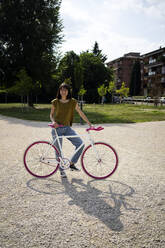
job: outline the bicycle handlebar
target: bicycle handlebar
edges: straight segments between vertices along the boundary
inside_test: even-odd
[[[86,129],[87,133],[89,131],[100,131],[104,129],[104,128],[100,126],[98,127],[97,128],[92,126],[92,127]],[[54,128],[54,125],[51,123],[49,123],[48,126],[52,128]],[[58,125],[58,127],[63,127],[63,125]]]
[[[104,128],[100,126],[96,128],[92,126],[93,127],[91,127],[85,130],[88,132],[89,131],[100,131],[104,129]]]

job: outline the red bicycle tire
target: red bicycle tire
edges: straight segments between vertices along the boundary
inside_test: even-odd
[[[118,166],[118,156],[114,148],[108,144],[107,144],[103,142],[97,142],[93,144],[96,145],[104,145],[109,148],[112,153],[114,157],[115,162],[112,170],[109,171],[107,175],[99,176],[92,175],[92,173],[88,171],[89,170],[85,167],[87,167],[84,162],[84,159],[85,155],[89,150],[92,146],[92,145],[87,146],[83,152],[81,158],[81,164],[84,171],[87,175],[95,179],[105,179],[111,176],[116,170]]]
[[[54,149],[57,154],[59,154],[59,152],[55,146],[46,141],[38,141],[34,142],[27,147],[24,153],[23,159],[25,168],[29,173],[30,174],[35,177],[40,178],[46,178],[52,176],[57,170],[59,166],[59,163],[52,172],[46,175],[38,175],[33,172],[30,170],[26,160],[27,155],[29,150],[34,146],[40,143],[45,144],[51,145],[53,149]]]

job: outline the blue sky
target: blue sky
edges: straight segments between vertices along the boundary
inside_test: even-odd
[[[139,52],[142,54],[158,49],[160,46],[165,47],[165,0],[62,0],[61,9],[61,17],[63,21],[65,40],[62,45],[61,48],[62,53],[72,50],[78,54],[83,51],[92,49],[93,45],[97,41],[104,54],[108,56],[107,62],[116,58],[120,57],[129,52]]]

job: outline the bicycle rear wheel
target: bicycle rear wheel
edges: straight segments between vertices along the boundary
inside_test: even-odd
[[[104,179],[110,176],[114,173],[117,168],[118,164],[118,157],[116,152],[114,148],[108,144],[101,142],[96,142],[98,143],[94,143],[94,146],[90,145],[84,150],[82,155],[81,160],[82,167],[86,174],[91,177],[95,179]]]
[[[23,161],[24,159],[24,164],[27,171],[32,175],[39,178],[45,178],[50,176],[56,172],[59,166],[59,160],[55,157],[57,157],[59,153],[56,147],[50,144],[49,142],[45,141],[39,141],[32,143],[25,151]]]

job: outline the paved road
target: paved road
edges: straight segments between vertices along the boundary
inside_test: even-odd
[[[95,134],[96,140],[103,140],[111,144],[116,149],[119,156],[119,167],[115,174],[107,180],[101,181],[96,181],[86,176],[83,171],[78,173],[67,171],[68,179],[62,180],[58,172],[50,178],[43,180],[34,178],[26,172],[22,161],[23,153],[28,144],[35,140],[50,138],[50,129],[45,122],[38,122],[24,121],[0,116],[0,224],[0,247],[5,248],[9,247],[14,248],[24,247],[35,248],[80,248],[88,247],[93,248],[98,247],[113,248],[143,248],[141,247],[150,248],[165,247],[165,121],[157,122],[134,124],[106,124],[104,130]],[[86,126],[74,125],[75,130],[79,133],[83,133]],[[69,153],[72,149],[69,143],[65,142],[64,146]]]

